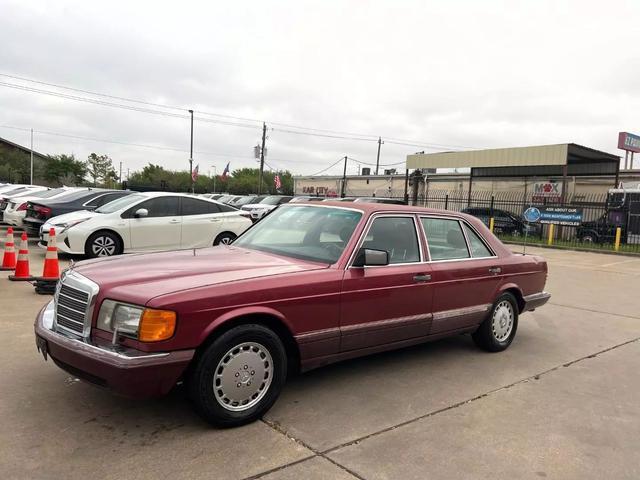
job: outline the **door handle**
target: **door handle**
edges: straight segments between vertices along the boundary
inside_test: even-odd
[[[171,219],[169,223],[174,224],[180,223],[180,221],[175,219]]]
[[[216,218],[212,218],[208,220],[210,220],[210,222],[220,222],[220,219]]]
[[[426,282],[431,280],[431,275],[427,274],[418,274],[413,277],[413,278],[415,282]]]
[[[489,270],[489,272],[495,275],[500,274],[502,270],[501,267],[491,267],[487,270]]]

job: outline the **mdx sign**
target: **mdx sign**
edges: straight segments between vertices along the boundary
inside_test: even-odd
[[[618,148],[626,151],[640,153],[640,136],[636,135],[626,132],[620,132],[618,140]]]
[[[533,202],[540,202],[545,199],[559,201],[562,195],[562,185],[556,182],[552,181],[546,182],[537,182],[533,184]]]

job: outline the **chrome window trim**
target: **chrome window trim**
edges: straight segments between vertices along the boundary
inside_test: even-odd
[[[423,248],[421,236],[419,233],[421,228],[416,217],[416,213],[410,212],[397,213],[391,212],[378,212],[372,214],[368,219],[355,247],[352,251],[348,259],[345,269],[346,270],[353,268],[359,269],[376,268],[383,268],[399,266],[416,265],[428,263],[424,258],[423,253]],[[381,217],[409,217],[413,219],[414,226],[416,237],[418,241],[419,255],[420,260],[416,262],[406,262],[375,266],[353,266],[352,263],[356,254],[359,250],[364,242],[374,220]]]

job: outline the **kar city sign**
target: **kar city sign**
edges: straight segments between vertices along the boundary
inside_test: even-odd
[[[640,153],[640,136],[628,133],[629,132],[620,132],[618,142],[618,148],[624,150],[632,152]]]

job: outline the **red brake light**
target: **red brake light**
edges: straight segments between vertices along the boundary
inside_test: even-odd
[[[35,207],[34,205],[34,210],[39,213],[46,216],[51,214],[51,208],[47,207],[40,206],[36,205]]]
[[[18,211],[22,211],[26,210],[27,204],[26,202],[18,206],[16,210]]]

